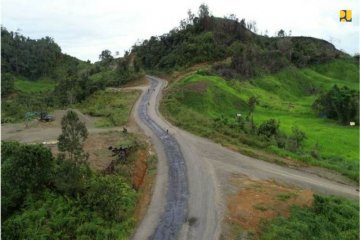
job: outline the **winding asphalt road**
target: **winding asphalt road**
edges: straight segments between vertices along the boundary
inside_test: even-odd
[[[310,189],[314,192],[344,196],[349,198],[358,199],[357,184],[345,184],[320,177],[315,174],[277,165],[252,158],[230,150],[203,138],[199,137],[173,126],[162,117],[157,109],[161,95],[161,90],[166,86],[166,82],[160,79],[148,76],[150,87],[145,90],[135,106],[134,115],[136,121],[139,125],[151,139],[156,149],[158,160],[157,176],[151,202],[144,218],[140,224],[133,238],[137,240],[150,239],[162,240],[175,239],[193,239],[199,240],[220,239],[221,225],[223,218],[226,204],[222,195],[228,183],[221,177],[225,174],[231,174],[236,173],[262,179],[271,179],[294,186]]]

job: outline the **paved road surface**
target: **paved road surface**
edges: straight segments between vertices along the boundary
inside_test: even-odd
[[[239,173],[262,179],[271,179],[288,184],[312,190],[319,193],[340,195],[358,200],[358,193],[355,185],[347,185],[326,179],[311,173],[288,168],[251,158],[225,148],[206,139],[199,137],[177,128],[168,123],[159,113],[158,108],[162,88],[166,85],[166,81],[153,77],[148,77],[150,84],[149,90],[145,90],[135,107],[135,119],[146,134],[150,136],[158,154],[158,171],[151,203],[145,216],[133,238],[138,239],[192,239],[200,240],[219,239],[221,231],[221,224],[225,207],[225,202],[222,195],[223,190],[227,187],[227,182],[221,177],[226,173]]]

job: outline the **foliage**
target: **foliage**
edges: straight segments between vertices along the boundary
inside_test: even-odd
[[[57,193],[74,197],[85,194],[85,183],[90,175],[90,170],[88,166],[83,164],[83,165],[76,164],[76,162],[65,159],[64,156],[60,154],[56,159],[53,172],[52,184]]]
[[[58,139],[58,148],[60,152],[66,153],[66,155],[70,161],[74,161],[79,164],[85,162],[88,158],[87,154],[84,153],[82,145],[83,141],[87,138],[88,134],[87,128],[84,123],[80,121],[76,112],[69,110],[66,115],[62,118],[61,123],[62,132]]]
[[[1,27],[1,59],[2,57],[1,66],[2,72],[9,72],[19,74],[33,79],[52,73],[61,53],[60,47],[56,44],[52,38],[48,37],[42,38],[38,40],[33,40],[25,37],[17,32],[8,32],[5,27]]]
[[[121,126],[127,123],[128,117],[131,111],[132,107],[139,95],[139,91],[133,90],[135,91],[121,91],[117,92],[103,91],[99,91],[90,96],[87,100],[76,106],[80,110],[84,113],[97,117],[102,117],[95,123],[99,127],[106,127]]]
[[[99,56],[99,58],[101,61],[110,62],[112,62],[110,61],[114,59],[113,58],[111,54],[111,51],[106,49],[107,50],[103,50]]]
[[[2,155],[1,162],[2,166],[1,171],[1,176],[2,180],[1,183],[2,195],[1,199],[2,205],[2,219],[3,221],[21,205],[26,195],[30,192],[35,192],[40,191],[49,184],[53,165],[53,159],[50,150],[38,145],[21,145],[15,142],[2,142],[2,147],[1,151]]]
[[[1,75],[1,96],[3,97],[7,95],[8,95],[14,91],[14,86],[15,78],[9,73],[5,73]]]
[[[188,12],[188,18],[181,21],[180,26],[161,36],[153,36],[149,39],[139,43],[133,47],[132,51],[136,56],[137,61],[146,69],[156,69],[164,71],[170,71],[179,69],[190,66],[196,63],[205,62],[212,62],[225,59],[230,57],[231,63],[223,63],[215,65],[212,73],[231,79],[238,79],[242,80],[265,74],[277,72],[291,65],[302,67],[308,66],[315,63],[323,63],[328,61],[345,55],[339,51],[331,44],[323,40],[306,37],[294,37],[286,36],[284,31],[280,29],[278,37],[261,36],[256,34],[256,22],[252,21],[247,22],[243,19],[239,22],[237,17],[233,15],[223,18],[218,18],[211,15],[207,5],[203,4],[199,6],[198,16]]]
[[[60,80],[54,91],[54,96],[58,102],[61,106],[65,106],[80,102],[84,100],[93,93],[98,90],[104,89],[106,85],[102,82],[94,82],[90,81],[87,75],[77,75],[79,74],[69,72],[67,76],[64,79]]]
[[[354,122],[359,123],[359,91],[353,90],[345,86],[340,89],[337,85],[333,85],[332,89],[315,100],[312,107],[320,115],[332,119],[338,120],[342,125],[348,125],[350,121]]]
[[[85,206],[79,200],[60,195],[49,191],[45,191],[41,194],[36,196],[29,196],[24,205],[24,210],[18,214],[12,215],[9,219],[2,223],[2,238],[5,239],[91,239],[125,239],[129,237],[131,228],[133,228],[134,224],[132,219],[128,219],[124,221],[107,220],[103,218],[96,212],[90,210]]]
[[[292,128],[292,134],[288,140],[287,145],[287,149],[294,152],[295,151],[299,149],[303,144],[304,140],[307,138],[305,133],[298,128],[296,126]]]
[[[254,112],[256,104],[257,104],[257,100],[255,96],[251,96],[248,101],[249,116],[252,115],[253,111]]]
[[[279,132],[279,128],[280,124],[275,119],[271,119],[264,122],[259,126],[258,131],[258,135],[262,135],[269,139],[272,137],[276,137],[277,136]]]
[[[314,202],[312,207],[306,208],[301,208],[297,206],[292,207],[290,218],[278,217],[265,224],[264,231],[261,237],[262,240],[273,239],[292,239],[297,240],[308,239],[312,239],[347,240],[358,239],[359,237],[358,225],[359,219],[359,206],[357,202],[338,197],[329,197],[314,195]]]
[[[83,198],[84,203],[92,209],[98,212],[105,219],[119,221],[125,220],[132,211],[135,194],[134,190],[130,188],[128,184],[124,182],[121,178],[112,176],[101,176],[96,178],[92,178],[87,184],[86,189],[86,193]]]
[[[103,176],[93,172],[85,165],[78,166],[75,162],[57,158],[55,162],[49,149],[39,145],[24,145],[13,142],[2,142],[2,182],[2,239],[9,239],[128,239],[134,226],[133,213],[137,195],[128,182],[119,175]]]

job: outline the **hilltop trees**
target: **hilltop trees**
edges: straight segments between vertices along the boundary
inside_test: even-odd
[[[36,40],[25,37],[18,32],[10,32],[5,28],[1,26],[1,69],[3,73],[8,72],[22,75],[31,79],[34,79],[45,75],[52,74],[53,71],[57,62],[60,58],[61,51],[60,47],[56,44],[52,38],[47,37]]]
[[[112,60],[113,60],[113,58],[111,54],[111,51],[106,49],[107,50],[103,50],[99,56],[99,59],[100,61],[109,62]]]

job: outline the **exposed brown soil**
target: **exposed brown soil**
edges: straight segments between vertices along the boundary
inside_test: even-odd
[[[186,85],[185,89],[188,90],[195,92],[204,93],[207,89],[209,85],[209,82],[205,81],[196,81],[198,82],[191,83],[187,85]]]
[[[145,176],[147,171],[147,160],[148,156],[147,156],[145,151],[138,151],[136,159],[134,165],[134,169],[132,179],[133,187],[137,190],[141,187],[144,181]]]
[[[139,189],[140,196],[139,197],[135,211],[134,216],[134,217],[137,223],[138,222],[145,216],[147,210],[150,203],[152,194],[154,181],[155,179],[155,175],[149,175],[148,170],[144,176],[141,187]]]
[[[230,193],[227,197],[227,207],[228,213],[225,221],[234,228],[224,232],[228,239],[234,239],[239,233],[235,229],[240,229],[244,232],[251,232],[257,235],[261,232],[261,221],[268,220],[280,215],[285,216],[289,216],[291,205],[306,206],[310,206],[313,201],[313,192],[279,184],[273,181],[265,180],[259,180],[251,179],[245,176],[239,175],[234,175],[230,181],[232,185],[235,189],[235,193]]]
[[[112,131],[110,132],[98,133],[94,134],[90,134],[84,143],[84,152],[89,153],[89,157],[88,161],[91,168],[96,171],[102,171],[106,169],[109,165],[116,157],[112,156],[112,152],[107,148],[110,146],[115,146],[125,139],[122,137],[122,133],[118,131]],[[56,155],[58,152],[57,146],[54,144],[51,148],[53,154]]]

